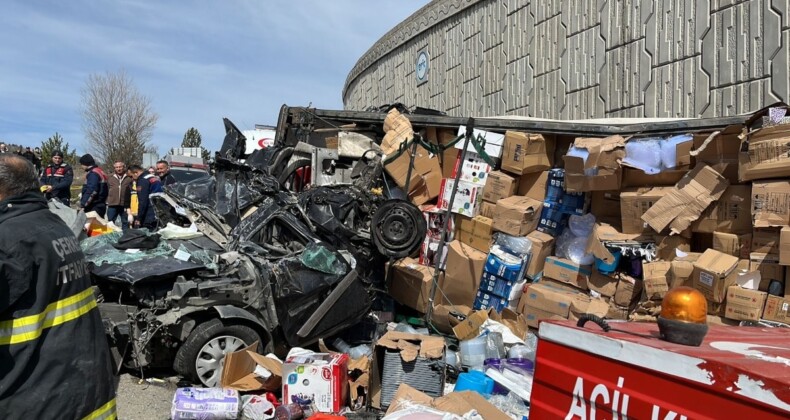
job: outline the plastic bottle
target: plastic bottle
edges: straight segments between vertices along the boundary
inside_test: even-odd
[[[486,336],[482,336],[473,339],[461,341],[460,344],[461,361],[463,365],[469,367],[482,366],[486,355]]]

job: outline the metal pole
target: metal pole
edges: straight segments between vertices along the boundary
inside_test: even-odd
[[[433,309],[436,291],[438,286],[438,278],[441,266],[443,252],[446,245],[446,232],[449,224],[449,220],[452,214],[452,210],[461,175],[461,171],[459,167],[454,180],[454,184],[445,214],[439,245],[437,251],[437,258],[435,264],[426,316],[426,323],[430,325]],[[460,157],[462,164],[465,159],[468,147],[473,135],[474,123],[474,119],[470,117],[467,123],[464,143]]]

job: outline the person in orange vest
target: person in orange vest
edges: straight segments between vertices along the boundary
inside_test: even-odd
[[[22,157],[12,154],[1,154],[0,159],[0,417],[7,419],[116,419],[116,396],[117,377],[113,374],[112,358],[90,279],[89,269],[74,233],[59,217],[50,211],[46,198],[41,194],[34,165]]]

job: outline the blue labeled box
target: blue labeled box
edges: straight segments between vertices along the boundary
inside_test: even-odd
[[[529,259],[529,257],[524,258],[512,255],[506,252],[499,247],[495,246],[488,255],[484,267],[484,271],[500,277],[508,281],[517,282],[524,278]]]
[[[479,291],[511,300],[519,298],[523,290],[526,280],[516,281],[510,281],[488,272],[484,272],[480,284]]]
[[[481,310],[493,308],[498,312],[500,312],[504,309],[508,307],[509,303],[508,299],[497,296],[480,291],[478,291],[474,304],[473,309],[476,310]]]

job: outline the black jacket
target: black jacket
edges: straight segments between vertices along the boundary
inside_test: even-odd
[[[49,211],[46,200],[40,192],[33,191],[0,201],[0,414],[3,419],[79,419],[91,415],[104,419],[115,412],[115,383],[109,350],[83,254],[75,236],[62,220]]]

